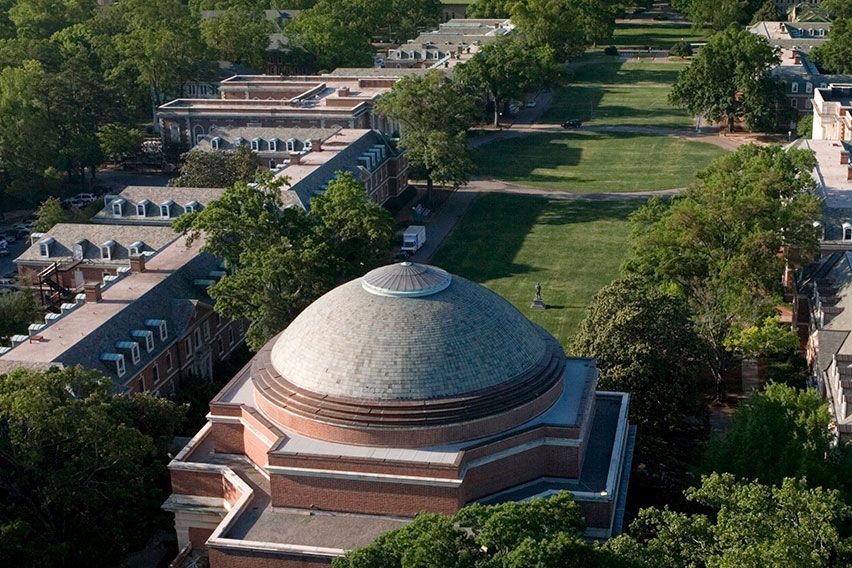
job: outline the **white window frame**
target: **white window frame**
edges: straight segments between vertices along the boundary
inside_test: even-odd
[[[167,371],[171,371],[174,367],[173,366],[173,362],[172,355],[170,351],[167,351],[165,357],[166,369]]]
[[[260,140],[257,138],[253,138],[250,143],[251,147],[251,150],[256,152],[261,150],[260,149]]]
[[[159,328],[159,335],[161,340],[165,342],[168,337],[168,335],[167,322],[163,320],[164,321],[160,321],[158,328]]]
[[[155,385],[160,382],[159,364],[155,360],[155,362],[152,367],[152,378],[153,376],[152,384]]]
[[[146,215],[146,205],[141,203],[140,203],[136,205],[136,212],[137,216],[145,217]]]
[[[153,333],[149,331],[145,336],[146,351],[150,353],[154,348],[154,342]]]
[[[100,256],[102,260],[112,260],[112,254],[114,243],[109,241],[104,243],[100,246]]]
[[[279,140],[276,138],[274,138],[269,141],[269,150],[273,152],[277,152],[278,150],[278,144]]]
[[[118,377],[123,377],[126,373],[126,368],[124,358],[124,356],[120,354],[118,358],[115,360],[116,366],[116,370]]]
[[[48,242],[42,242],[40,243],[39,244],[39,253],[41,257],[49,257],[50,255],[49,247],[50,243]]]
[[[806,85],[806,93],[810,94],[811,93],[813,92],[813,85],[811,82],[807,82]]]
[[[799,84],[795,81],[791,83],[791,92],[794,93],[798,93],[799,91]]]
[[[141,356],[138,342],[133,342],[131,346],[131,358],[133,363],[138,364],[141,359]]]
[[[120,200],[114,200],[111,204],[113,217],[119,217],[119,218],[123,216],[123,209],[124,201],[119,199]]]
[[[793,108],[798,108],[797,102],[795,98],[791,98],[793,99],[790,99],[790,106]]]
[[[843,236],[842,240],[847,241],[852,241],[852,224],[848,223],[843,223],[842,227],[843,231]]]
[[[292,138],[287,140],[286,144],[286,148],[288,152],[292,152],[295,151],[295,139]]]
[[[215,150],[219,150],[220,148],[220,144],[221,138],[217,136],[211,139],[211,147]]]

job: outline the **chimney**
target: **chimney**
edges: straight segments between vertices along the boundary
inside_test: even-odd
[[[101,289],[101,282],[86,282],[84,285],[84,289],[86,302],[98,303],[102,300]]]
[[[145,256],[141,254],[130,256],[130,267],[132,273],[140,273],[145,272],[146,268],[145,260]]]
[[[337,89],[337,96],[340,97],[348,97],[350,94],[350,90],[348,86],[343,86]]]
[[[800,57],[797,52],[797,54],[794,55],[794,63],[798,65],[799,64],[801,64],[801,61]]]
[[[317,139],[311,139],[311,150],[314,152],[319,152],[323,151],[322,144],[323,140],[319,138],[315,138]]]
[[[840,163],[841,165],[850,164],[849,160],[850,156],[848,151],[841,150],[840,155]]]
[[[299,165],[301,162],[301,154],[297,152],[290,152],[289,155],[289,164],[292,165]]]

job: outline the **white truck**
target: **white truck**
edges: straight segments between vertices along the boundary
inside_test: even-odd
[[[421,225],[411,225],[403,232],[403,244],[400,250],[412,253],[417,251],[426,243],[426,227]]]

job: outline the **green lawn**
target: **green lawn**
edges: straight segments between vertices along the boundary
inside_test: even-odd
[[[500,180],[551,190],[578,192],[624,192],[671,189],[688,186],[697,171],[704,168],[715,158],[727,153],[721,148],[710,144],[683,140],[667,136],[653,136],[624,133],[600,133],[579,131],[554,134],[535,134],[498,141],[482,146],[474,154],[479,172]]]
[[[649,46],[655,48],[669,49],[676,43],[682,41],[689,43],[706,41],[710,31],[705,29],[696,31],[689,25],[655,25],[620,23],[615,26],[612,44],[621,47],[644,47]]]
[[[511,302],[533,321],[544,327],[565,345],[575,332],[594,294],[615,277],[628,248],[629,232],[626,220],[628,214],[640,205],[636,202],[609,202],[553,201],[541,198],[506,194],[485,194],[474,203],[459,225],[439,250],[432,263],[485,285]],[[549,308],[545,311],[529,310],[537,282],[542,283],[542,295]]]
[[[592,125],[653,126],[673,128],[689,128],[692,124],[692,119],[686,111],[672,107],[667,100],[668,94],[679,73],[687,64],[683,62],[657,63],[645,61],[622,61],[615,57],[589,56],[572,68],[568,87],[555,91],[553,103],[543,116],[541,122],[558,124],[568,119],[577,118]]]

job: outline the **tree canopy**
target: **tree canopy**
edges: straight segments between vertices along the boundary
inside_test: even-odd
[[[742,26],[747,24],[755,18],[755,14],[765,9],[765,0],[673,0],[672,5],[677,9],[687,15],[696,27],[707,23],[717,30],[722,30],[732,25]]]
[[[348,172],[339,172],[323,194],[312,200],[310,213],[296,207],[282,208],[281,182],[264,173],[253,186],[240,180],[201,211],[180,216],[172,223],[177,231],[187,233],[191,240],[204,234],[204,250],[224,259],[230,272],[209,289],[218,312],[228,318],[248,320],[247,344],[254,349],[259,349],[275,334],[282,330],[303,309],[333,287],[364,273],[385,261],[389,253],[394,222],[386,211],[369,199],[363,185]]]
[[[519,0],[512,3],[511,16],[519,31],[533,44],[551,46],[557,60],[561,61],[581,55],[588,46],[611,37],[616,16],[621,6],[610,0]]]
[[[701,367],[696,347],[702,342],[693,329],[688,306],[683,298],[665,292],[638,276],[627,275],[602,288],[595,296],[568,351],[573,355],[595,357],[600,373],[599,389],[628,392],[630,396],[630,421],[638,427],[636,463],[642,463],[650,475],[682,477],[693,457],[694,439],[698,433],[694,418],[703,415],[702,402],[698,393],[697,382]]]
[[[493,104],[493,122],[496,127],[499,123],[499,117],[503,104],[510,99],[522,99],[527,92],[536,88],[556,85],[561,74],[561,68],[555,59],[553,49],[547,45],[533,46],[519,36],[509,35],[486,44],[470,60],[455,69],[454,79],[473,88],[484,94]]]
[[[4,343],[14,334],[27,334],[28,325],[36,321],[40,314],[39,310],[32,293],[28,290],[22,290],[0,295],[0,338]]]
[[[269,35],[275,31],[274,23],[266,18],[262,10],[233,6],[214,17],[202,20],[200,24],[201,37],[206,45],[222,60],[243,64],[261,73],[265,70],[265,54],[270,42]]]
[[[787,478],[778,486],[769,486],[754,482],[738,481],[732,474],[713,474],[702,479],[701,487],[686,490],[687,499],[710,510],[711,514],[699,513],[690,514],[655,508],[643,509],[626,534],[609,541],[604,547],[624,560],[645,568],[717,567],[722,568],[762,568],[768,566],[783,568],[827,568],[831,566],[845,566],[852,562],[852,540],[843,534],[843,526],[849,521],[850,510],[837,491],[808,487],[804,481]]]
[[[631,216],[634,234],[632,253],[625,265],[626,270],[640,274],[661,286],[668,286],[687,300],[695,329],[702,339],[704,360],[719,384],[732,361],[731,336],[765,320],[780,302],[780,279],[785,263],[805,262],[815,254],[817,236],[812,223],[820,214],[819,200],[814,193],[815,183],[810,174],[815,164],[812,152],[799,150],[784,151],[780,146],[762,147],[746,144],[733,153],[719,158],[698,175],[698,181],[668,205],[654,198]]]
[[[224,188],[232,186],[238,181],[249,182],[253,180],[257,172],[259,161],[257,156],[248,146],[242,145],[233,150],[217,151],[191,150],[182,156],[183,163],[178,176],[174,181],[175,187],[203,187]]]
[[[78,367],[40,372],[22,368],[0,376],[0,523],[0,555],[7,564],[18,566],[114,566],[122,563],[128,552],[145,543],[160,513],[159,508],[168,491],[167,447],[183,419],[183,409],[163,398],[146,395],[112,395],[112,382],[95,372]]]
[[[828,39],[824,44],[814,48],[811,55],[818,66],[824,73],[837,74],[852,74],[852,15],[843,18],[839,18],[834,21],[830,30]]]
[[[774,130],[780,109],[787,107],[778,83],[770,76],[770,69],[779,62],[774,50],[765,39],[748,31],[731,26],[724,31],[713,35],[692,60],[689,66],[681,72],[669,96],[670,103],[686,108],[693,115],[702,115],[713,121],[725,120],[730,130],[737,120],[743,119],[751,130]]]
[[[477,97],[466,88],[458,83],[448,80],[441,71],[435,70],[420,76],[406,76],[395,84],[392,89],[377,102],[375,108],[376,112],[400,123],[400,146],[405,150],[406,156],[412,166],[423,169],[430,191],[433,181],[452,184],[457,187],[465,183],[473,167],[467,147],[466,131],[477,118]]]

